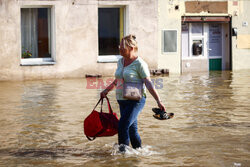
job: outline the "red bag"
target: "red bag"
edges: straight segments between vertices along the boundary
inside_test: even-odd
[[[93,140],[97,137],[108,136],[112,136],[118,133],[118,123],[119,121],[117,117],[116,113],[113,113],[111,106],[107,97],[106,96],[109,112],[110,113],[104,113],[102,112],[103,98],[100,99],[89,116],[84,120],[84,132],[86,136],[89,140]],[[101,112],[97,112],[95,109],[100,102],[101,102]],[[93,137],[92,139],[89,137]]]

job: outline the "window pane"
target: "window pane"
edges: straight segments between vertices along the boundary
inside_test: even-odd
[[[202,36],[203,34],[203,24],[201,23],[194,23],[193,22],[191,31],[193,36]]]
[[[209,24],[209,56],[222,56],[222,39],[221,24]]]
[[[50,9],[48,8],[24,8],[22,9],[21,10],[21,29],[22,51],[22,58],[43,58],[47,57],[47,58],[51,57],[50,46],[50,15]]]
[[[198,40],[193,40],[192,45],[192,55],[195,56],[201,56],[203,53],[202,54],[203,50],[203,44],[202,39],[196,39]]]
[[[163,37],[164,52],[176,52],[177,50],[177,31],[175,30],[166,30],[165,32],[164,30]]]
[[[99,17],[98,24],[99,46],[99,55],[119,55],[119,51],[118,46],[123,35],[123,10],[120,8],[99,8],[98,11],[98,19]]]

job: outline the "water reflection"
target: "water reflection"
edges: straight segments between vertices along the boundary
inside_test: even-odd
[[[153,118],[151,108],[156,107],[154,99],[149,95],[144,109],[139,118],[139,130],[144,146],[149,148],[141,153],[133,152],[129,155],[112,154],[114,150],[114,146],[117,141],[117,136],[97,139],[90,143],[83,134],[83,120],[92,110],[98,99],[100,90],[94,89],[87,89],[87,81],[83,79],[53,80],[18,82],[0,82],[0,162],[0,166],[13,166],[31,164],[29,165],[56,166],[128,166],[233,166],[237,164],[245,166],[250,163],[250,136],[249,131],[250,121],[250,84],[249,71],[236,72],[224,71],[220,72],[200,73],[193,74],[162,76],[156,77],[162,79],[163,87],[158,90],[164,103],[167,107],[168,112],[175,112],[174,120],[160,121]],[[114,111],[118,112],[118,107],[113,90],[109,96]]]
[[[33,82],[29,83],[25,83],[23,92],[21,96],[21,100],[20,113],[22,113],[22,117],[17,121],[22,128],[18,136],[18,141],[19,147],[24,148],[30,148],[48,146],[54,138],[55,132],[59,130],[56,125],[57,118],[54,113],[57,112],[54,107],[55,100],[56,96],[56,89],[58,85],[44,82]]]

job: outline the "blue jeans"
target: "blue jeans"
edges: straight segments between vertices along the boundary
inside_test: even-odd
[[[145,104],[146,98],[144,97],[138,101],[130,100],[118,100],[118,102],[120,109],[120,117],[118,129],[118,140],[119,144],[129,145],[129,142],[131,142],[132,147],[135,149],[141,147],[141,140],[139,135],[137,131],[137,118],[139,114],[142,110]]]

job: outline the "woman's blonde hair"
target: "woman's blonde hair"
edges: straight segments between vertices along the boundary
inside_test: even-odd
[[[131,34],[129,35],[128,35],[122,38],[122,39],[124,42],[123,41],[124,47],[125,48],[130,47],[135,49],[135,53],[136,52],[138,51],[138,47],[136,39],[136,36]]]

